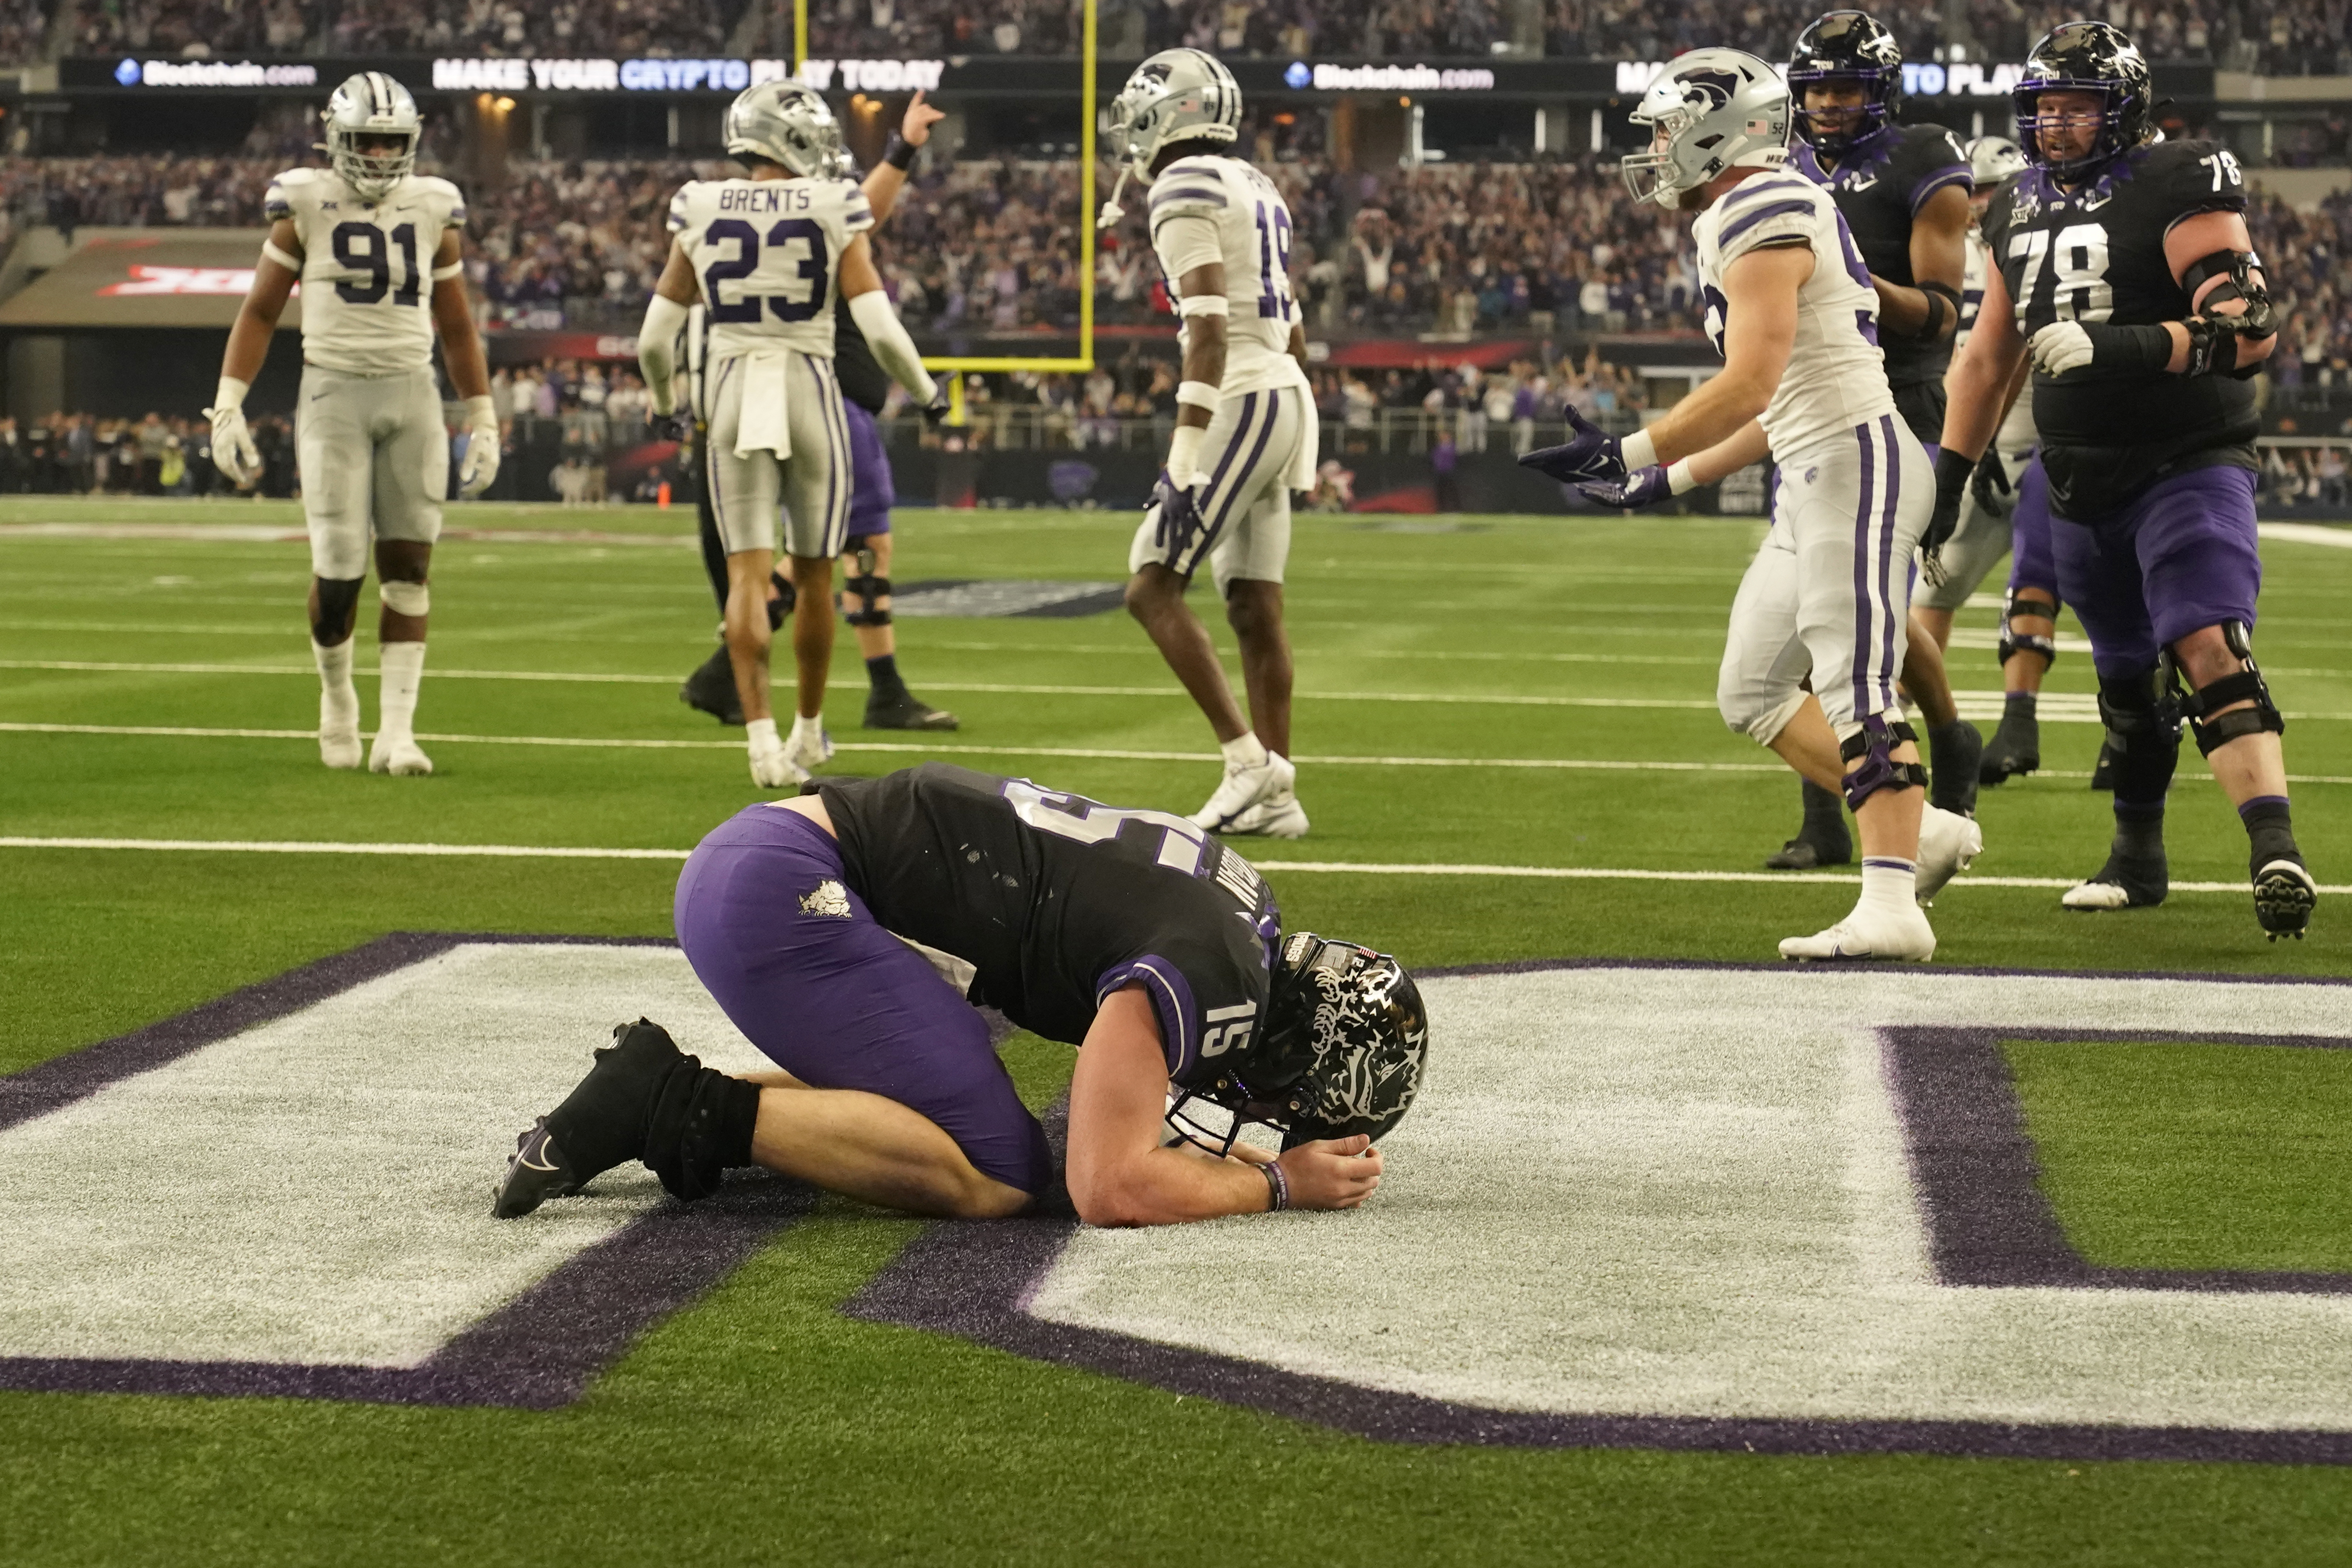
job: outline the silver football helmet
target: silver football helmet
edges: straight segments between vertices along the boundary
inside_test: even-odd
[[[828,178],[839,174],[845,154],[841,127],[821,93],[799,82],[783,80],[757,84],[738,95],[726,111],[723,127],[724,148],[730,157],[767,161],[804,178]]]
[[[352,75],[335,90],[322,114],[326,139],[322,146],[335,173],[362,199],[377,202],[389,195],[413,171],[421,140],[421,114],[409,89],[383,71],[370,70]],[[402,137],[402,151],[361,146],[361,138]]]
[[[1707,47],[1688,52],[1669,62],[1649,86],[1629,119],[1652,130],[1650,148],[1623,156],[1620,174],[1633,198],[1673,209],[1680,207],[1682,197],[1731,167],[1775,167],[1786,160],[1791,123],[1790,90],[1775,67],[1756,56],[1727,47]]]
[[[1103,210],[1099,226],[1108,227],[1121,216],[1116,200],[1129,175],[1149,182],[1153,160],[1171,142],[1193,140],[1229,144],[1237,139],[1242,114],[1242,97],[1234,75],[1218,58],[1199,49],[1181,47],[1162,51],[1145,59],[1131,74],[1109,109],[1110,155],[1122,165],[1119,179]]]
[[[1968,142],[1963,149],[1969,160],[1971,183],[1979,191],[2000,184],[2027,166],[2028,159],[2017,142],[2007,138],[1985,134]]]

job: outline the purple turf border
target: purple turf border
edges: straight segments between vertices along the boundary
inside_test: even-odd
[[[1537,1447],[1621,1447],[1816,1456],[1875,1453],[2041,1459],[2188,1461],[2352,1466],[2352,1432],[1972,1422],[1715,1418],[1512,1411],[1374,1388],[1108,1331],[1049,1322],[1029,1313],[1036,1292],[1079,1226],[1064,1215],[930,1226],[844,1305],[845,1314],[862,1321],[943,1333],[1041,1362],[1065,1365],[1391,1443]],[[2094,1269],[2073,1252],[2034,1183],[2031,1150],[1998,1043],[2018,1030],[1910,1030],[1895,1052],[1898,1104],[1909,1106],[1914,1084],[1948,1098],[1924,1112],[1931,1127],[1954,1121],[1969,1107],[1949,1096],[1972,1087],[1983,1090],[1988,1040],[2010,1142],[1999,1146],[2000,1118],[1979,1121],[1967,1146],[1990,1173],[1955,1169],[1964,1195],[1955,1210],[1979,1228],[1961,1234],[1981,1260],[1995,1225],[2015,1217],[2034,1255],[2026,1270]],[[2100,1279],[2032,1277],[1984,1282],[2230,1290],[2341,1288],[2275,1283],[2282,1279],[2334,1281],[2340,1277],[2179,1273],[2182,1284],[2149,1284],[2175,1271],[2093,1270]],[[1591,959],[1515,962],[1423,971],[1428,974],[1474,975],[1604,968],[1778,969],[1787,965]],[[1912,1070],[1935,1054],[1939,1036],[1980,1036],[1945,1075]],[[2201,1035],[2176,1037],[2198,1041],[2347,1047],[2352,1038]],[[2033,1031],[2032,1038],[2162,1039],[2162,1034]],[[2118,971],[2116,977],[2262,982],[2263,975],[2147,975]],[[2082,972],[1982,969],[1965,973],[2092,978]],[[1940,1276],[1947,1267],[1932,1206],[1929,1221]],[[2021,1163],[2032,1206],[2023,1205],[2017,1180]],[[2324,977],[2294,977],[2300,983],[2351,984]]]
[[[464,1331],[415,1367],[134,1359],[0,1357],[0,1390],[289,1397],[436,1405],[503,1405],[548,1410],[570,1403],[656,1323],[704,1294],[815,1202],[814,1190],[760,1173],[737,1173],[719,1194],[692,1206],[668,1200],[575,1256],[501,1309]],[[0,1130],[49,1112],[220,1040],[460,946],[492,943],[675,946],[666,940],[395,932],[272,978],[144,1028],[0,1079]]]

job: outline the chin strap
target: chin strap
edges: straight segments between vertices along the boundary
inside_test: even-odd
[[[1110,195],[1102,205],[1097,225],[1097,231],[1110,229],[1124,217],[1125,212],[1118,204],[1118,199],[1131,173],[1131,167],[1122,166]]]

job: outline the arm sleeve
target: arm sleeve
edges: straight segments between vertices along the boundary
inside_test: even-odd
[[[650,299],[637,341],[640,365],[656,413],[671,413],[676,341],[688,318],[688,308],[656,292]]]
[[[1212,216],[1188,212],[1165,220],[1154,219],[1153,240],[1162,268],[1172,285],[1180,283],[1184,274],[1199,266],[1223,261],[1223,248],[1218,225]]]
[[[937,385],[921,364],[919,352],[895,311],[885,290],[876,289],[852,297],[848,301],[850,312],[878,364],[920,405],[929,406],[937,397]]]

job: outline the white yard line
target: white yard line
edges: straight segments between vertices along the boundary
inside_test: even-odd
[[[288,840],[212,840],[0,836],[0,848],[467,858],[684,861],[691,852],[686,849]],[[1265,872],[1328,873],[1385,877],[1453,877],[1684,883],[1795,883],[1856,884],[1859,875],[1822,872],[1764,872],[1541,867],[1469,863],[1370,863],[1253,858],[1252,863]],[[2062,890],[2078,885],[2074,879],[1963,877],[1955,885]],[[2245,893],[2245,885],[2231,882],[2175,881],[2169,885],[2174,892]],[[2352,885],[2328,885],[2320,890],[2332,895],[2352,894]]]
[[[1781,763],[1598,759],[1444,757],[1391,755],[1301,754],[1292,760],[1314,765],[1472,769],[1484,768],[1631,773],[1716,773],[1779,774],[1787,771]],[[1215,754],[1170,750],[839,742],[835,752],[924,756],[1045,757],[1050,759],[1214,763]],[[113,725],[0,721],[0,733],[45,733],[131,737],[314,741],[316,731],[297,729]],[[595,749],[742,751],[742,741],[502,735],[424,731],[417,739],[430,742]],[[2290,775],[2290,784],[2352,784],[2352,775]],[[2042,769],[2032,776],[2038,779],[2088,779],[2090,772]]]

